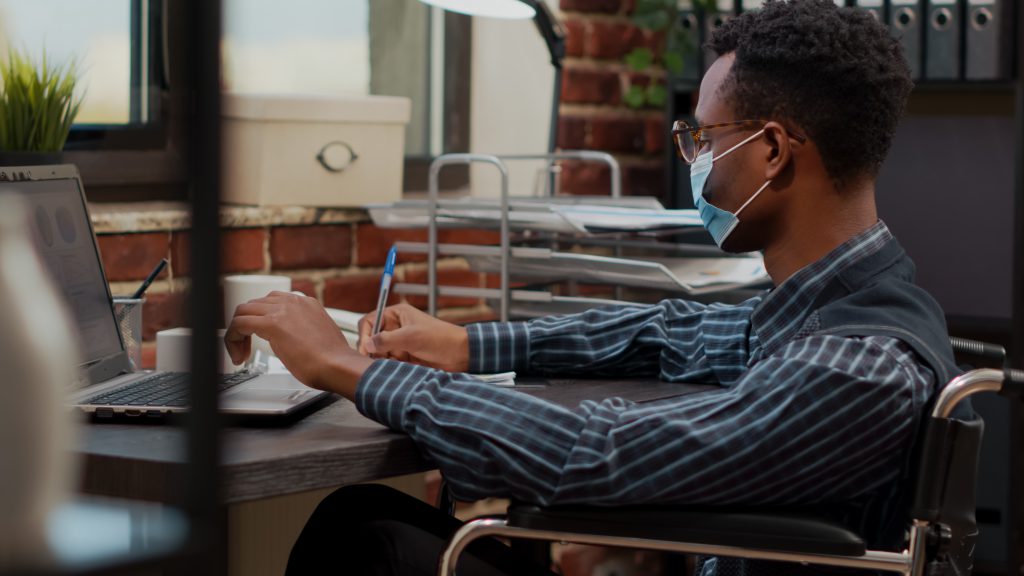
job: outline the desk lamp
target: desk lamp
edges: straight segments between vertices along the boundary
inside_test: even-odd
[[[551,63],[555,69],[554,90],[549,137],[549,152],[554,152],[557,144],[558,114],[562,84],[561,68],[565,53],[565,31],[543,0],[419,0],[423,2],[444,9],[468,15],[510,19],[523,19],[532,18],[550,53]]]

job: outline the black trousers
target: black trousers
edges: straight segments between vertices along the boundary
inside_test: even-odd
[[[311,516],[291,551],[286,576],[296,576],[312,574],[394,576],[432,576],[437,573],[440,555],[449,538],[461,525],[460,521],[423,502],[389,487],[378,485],[356,485],[341,488],[324,499]],[[514,554],[508,546],[495,539],[482,539],[472,543],[461,556],[458,565],[458,576],[553,576],[547,567],[537,566]]]

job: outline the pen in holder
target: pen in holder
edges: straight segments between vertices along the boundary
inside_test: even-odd
[[[144,298],[114,297],[113,300],[115,316],[118,323],[124,348],[128,355],[133,371],[141,370],[142,358],[142,311]]]

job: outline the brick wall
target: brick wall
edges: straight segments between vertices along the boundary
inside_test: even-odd
[[[665,77],[662,69],[640,74],[629,71],[622,58],[635,47],[654,46],[657,40],[654,35],[633,25],[628,18],[633,5],[632,0],[560,0],[567,37],[559,125],[559,147],[565,149],[589,149],[609,152],[616,156],[622,166],[623,190],[624,194],[657,196],[666,202],[667,185],[665,148],[668,141],[668,126],[663,109],[634,110],[623,104],[623,95],[632,82],[643,86],[652,79]],[[579,194],[606,194],[610,191],[608,169],[605,165],[568,163],[563,167],[561,186],[564,192]]]
[[[223,229],[222,234],[222,273],[227,274],[263,273],[287,275],[293,279],[293,289],[318,298],[326,306],[367,313],[375,308],[386,251],[396,241],[426,241],[426,230],[385,230],[365,221],[365,215],[350,223],[299,225],[275,225]],[[147,293],[143,312],[144,366],[151,367],[155,364],[154,336],[158,330],[184,325],[189,274],[189,230],[183,229],[145,232],[110,232],[97,234],[99,245],[112,293],[120,295],[131,293],[160,258],[167,257],[171,263]],[[438,300],[442,318],[458,322],[492,319],[493,315],[481,300],[443,297]],[[494,279],[468,270],[462,260],[441,260],[439,277],[441,284],[486,287]],[[426,283],[425,255],[399,254],[395,281]],[[489,244],[498,242],[498,233],[466,230],[441,231],[441,242]],[[426,309],[426,297],[393,295],[390,303],[405,302]]]
[[[589,149],[612,152],[622,165],[623,189],[625,194],[658,196],[667,202],[665,152],[668,128],[663,109],[629,109],[621,100],[629,82],[642,83],[664,75],[659,69],[640,75],[627,69],[622,57],[636,46],[653,45],[657,40],[651,33],[636,28],[629,20],[632,0],[559,0],[567,33],[567,57],[564,65],[558,146],[564,149]],[[271,273],[292,276],[295,289],[319,298],[326,306],[369,312],[375,305],[380,274],[387,248],[396,240],[425,241],[425,231],[379,229],[367,221],[364,213],[350,222],[302,225],[233,226],[223,230],[223,273]],[[99,244],[114,294],[130,294],[160,257],[169,257],[171,265],[149,292],[144,310],[145,365],[152,365],[154,357],[152,342],[156,331],[184,324],[185,294],[190,273],[188,258],[189,232],[181,228],[140,232],[99,232]],[[564,192],[580,194],[608,194],[609,174],[605,165],[565,163],[560,184]],[[442,298],[439,302],[444,316],[454,320],[474,320],[490,317],[490,311],[479,301],[462,298]],[[494,286],[494,280],[467,270],[464,263],[448,260],[442,264],[441,283],[455,285]],[[424,256],[400,255],[396,277],[400,281],[425,282]],[[496,243],[496,233],[445,231],[444,242]],[[425,308],[425,297],[394,298]]]

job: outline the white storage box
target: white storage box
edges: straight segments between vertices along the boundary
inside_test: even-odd
[[[224,179],[223,202],[239,204],[357,207],[370,203],[390,202],[401,199],[405,130],[410,117],[411,101],[405,97],[373,96],[351,98],[255,96],[257,95],[225,95],[223,103]]]

